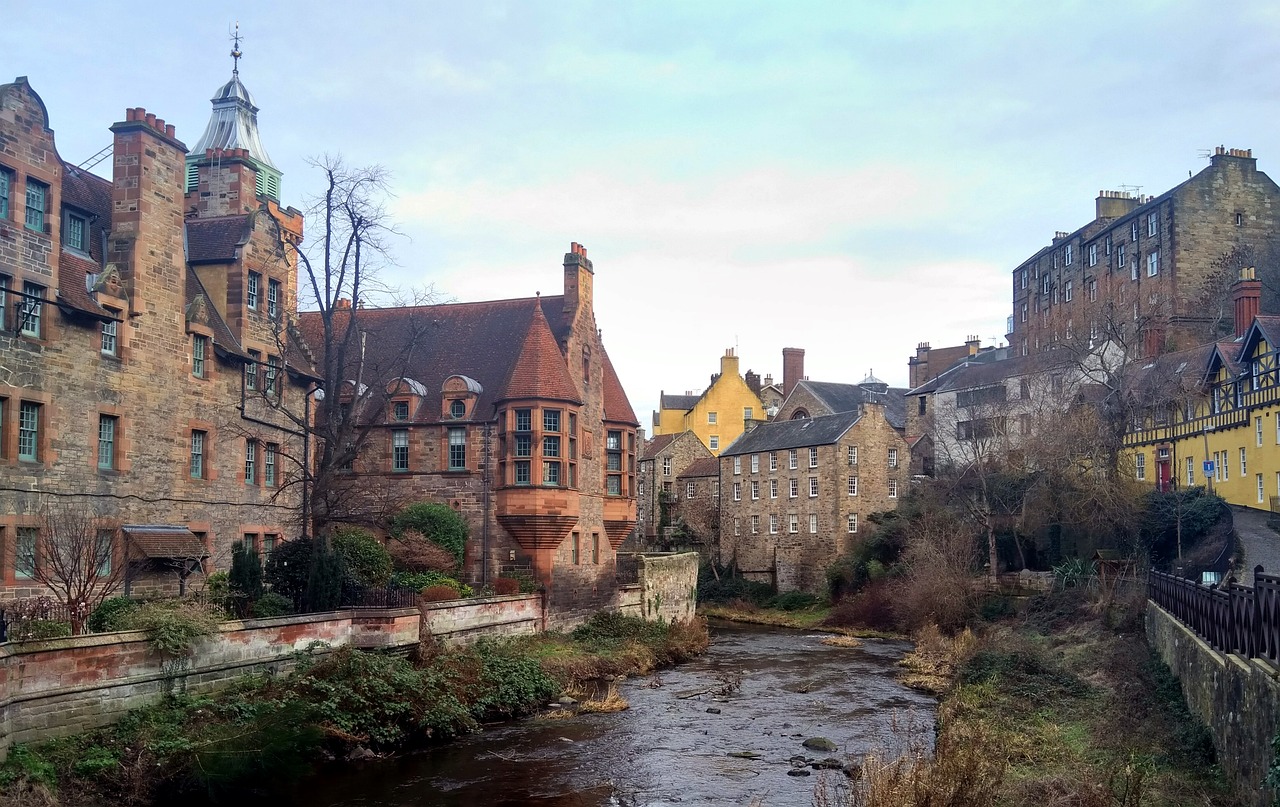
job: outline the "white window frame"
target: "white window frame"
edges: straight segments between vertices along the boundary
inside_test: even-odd
[[[733,501],[737,502],[741,500],[741,482],[733,482]]]
[[[1242,479],[1247,475],[1247,456],[1245,447],[1240,447],[1239,450],[1240,472]]]
[[[759,534],[759,515],[751,515],[751,535]]]
[[[798,468],[798,449],[789,449],[789,469],[794,470]]]
[[[1147,277],[1153,277],[1159,275],[1159,251],[1157,250],[1151,252],[1147,257]]]
[[[848,478],[847,486],[848,496],[858,496],[858,476],[853,475]]]
[[[775,513],[769,513],[769,534],[778,534],[780,525],[779,516]]]
[[[733,459],[733,475],[741,475],[742,462],[741,461],[741,456],[735,456]]]
[[[1096,278],[1089,281],[1089,302],[1097,302],[1098,284]]]
[[[809,534],[817,534],[818,530],[818,517],[816,513],[811,513],[809,516]]]
[[[750,492],[752,501],[757,501],[760,497],[760,491],[759,482],[753,479],[750,483]]]
[[[769,469],[772,473],[778,470],[777,452],[769,452]]]
[[[811,469],[818,467],[818,450],[815,446],[808,449],[809,455],[809,463],[808,467]]]
[[[1135,459],[1135,477],[1137,481],[1146,481],[1146,457],[1145,452],[1137,452]]]
[[[788,534],[798,534],[798,514],[790,513],[788,520]]]
[[[717,412],[713,411],[708,411],[707,416],[707,424],[717,424]]]
[[[246,284],[246,307],[251,310],[258,310],[260,304],[261,288],[261,274],[256,272],[250,271],[248,274]]]
[[[1260,504],[1264,502],[1265,494],[1265,485],[1264,478],[1262,473],[1257,473],[1256,476],[1257,502]]]
[[[1073,297],[1073,280],[1067,280],[1064,285],[1064,293],[1065,301],[1068,302],[1072,301]]]
[[[718,435],[711,435],[709,438],[709,450],[715,451],[719,449],[719,439]]]
[[[1188,487],[1193,487],[1195,484],[1195,466],[1194,457],[1186,457],[1186,483]]]
[[[848,534],[856,534],[858,531],[858,513],[850,513],[847,517],[847,530]]]
[[[752,454],[750,458],[750,466],[752,474],[759,474],[759,454]]]
[[[819,480],[817,476],[809,476],[809,498],[816,498],[819,494]]]
[[[791,478],[789,481],[789,498],[794,499],[798,497],[798,478]]]
[[[778,498],[778,480],[776,479],[769,480],[770,484],[770,498],[774,499]]]
[[[1064,249],[1064,265],[1072,265],[1074,257],[1073,244],[1067,244]]]
[[[898,448],[890,448],[888,451],[888,467],[892,469],[898,468],[899,463]]]
[[[1154,211],[1147,215],[1147,237],[1155,237],[1158,233],[1158,213]]]
[[[1096,266],[1098,254],[1097,243],[1089,244],[1088,255],[1088,265],[1091,267]]]
[[[686,482],[686,499],[693,499],[695,494],[695,483],[691,481]]]
[[[894,499],[898,498],[898,481],[895,477],[888,480],[888,498]]]
[[[1264,436],[1263,421],[1261,416],[1257,416],[1255,419],[1255,428],[1256,446],[1260,448],[1263,444]]]

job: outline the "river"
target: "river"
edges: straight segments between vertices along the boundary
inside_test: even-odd
[[[904,687],[895,680],[895,664],[909,648],[906,643],[871,640],[856,648],[825,647],[817,634],[726,623],[713,625],[710,651],[694,662],[622,683],[618,690],[631,707],[620,713],[581,715],[565,720],[534,719],[498,725],[438,748],[393,759],[337,764],[308,783],[298,802],[319,807],[494,807],[581,807],[669,805],[812,805],[814,786],[821,777],[844,778],[841,772],[815,770],[794,757],[839,758],[898,743],[907,724],[923,736],[931,736],[936,704],[932,699]],[[801,745],[805,738],[826,737],[838,745],[837,752],[810,751]],[[730,694],[716,695],[740,676],[740,686]]]

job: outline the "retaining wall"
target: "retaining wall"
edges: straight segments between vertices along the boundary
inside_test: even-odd
[[[1146,620],[1146,632],[1149,643],[1181,681],[1186,702],[1192,714],[1208,727],[1217,751],[1219,763],[1227,777],[1252,804],[1262,807],[1272,805],[1271,791],[1262,784],[1273,759],[1271,744],[1278,727],[1277,710],[1280,706],[1280,683],[1277,679],[1277,669],[1265,661],[1217,652],[1161,607],[1149,601]]]

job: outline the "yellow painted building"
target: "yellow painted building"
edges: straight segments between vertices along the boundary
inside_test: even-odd
[[[1153,367],[1163,366],[1195,382],[1198,394],[1153,410],[1132,425],[1126,440],[1136,479],[1170,489],[1205,485],[1232,504],[1271,510],[1273,496],[1280,502],[1280,364],[1277,360],[1277,348],[1280,344],[1280,317],[1255,316],[1242,337],[1162,357]],[[1205,461],[1213,462],[1211,473],[1205,473]]]
[[[677,434],[687,431],[693,432],[711,452],[717,456],[747,430],[748,423],[766,421],[764,406],[759,396],[741,375],[739,361],[733,349],[728,349],[720,360],[720,373],[712,377],[711,385],[701,394],[674,395],[663,392],[660,396],[660,407],[653,417],[654,435]]]

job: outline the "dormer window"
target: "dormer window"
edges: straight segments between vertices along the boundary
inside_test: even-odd
[[[88,220],[84,215],[71,211],[66,211],[62,237],[62,242],[64,247],[78,252],[87,254],[89,250],[88,235]]]
[[[26,200],[25,223],[26,228],[41,233],[45,232],[45,217],[48,194],[48,189],[46,185],[28,178],[26,182]]]
[[[409,404],[405,401],[397,401],[393,403],[393,419],[397,421],[406,421],[409,417]]]
[[[460,400],[455,400],[450,403],[450,417],[456,419],[460,419],[464,417],[466,413],[466,406],[464,401]]]

